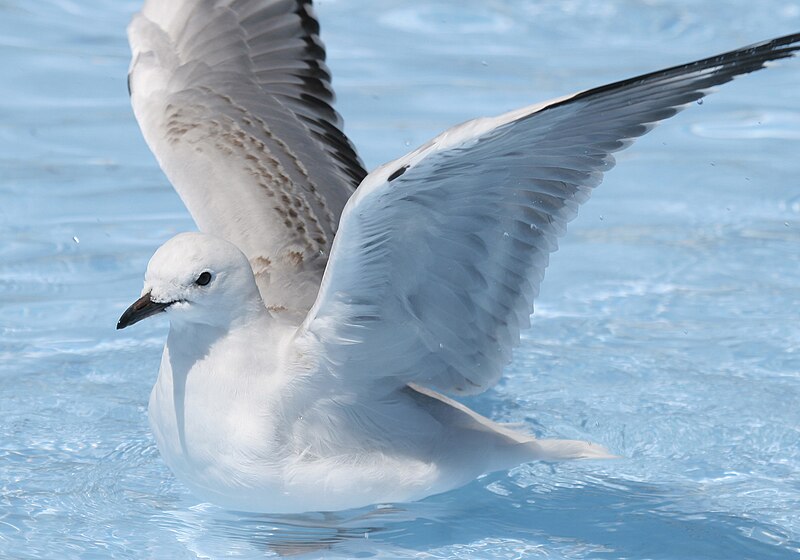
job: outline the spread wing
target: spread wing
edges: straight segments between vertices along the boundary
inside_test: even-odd
[[[148,144],[201,230],[218,235],[236,244],[249,257],[266,304],[274,310],[303,317],[315,299],[341,213],[348,198],[366,174],[354,148],[343,133],[341,117],[332,109],[333,94],[317,23],[309,0],[147,0],[128,28],[133,55],[129,79],[133,109]]]
[[[297,334],[297,344],[316,349],[323,370],[352,386],[387,391],[410,382],[457,394],[477,393],[495,384],[528,322],[548,261],[567,225],[614,164],[613,152],[619,151],[688,104],[703,97],[711,87],[728,82],[736,76],[763,68],[766,62],[791,56],[800,46],[798,34],[587,91],[547,104],[523,109],[495,118],[475,120],[449,130],[428,144],[369,175],[346,206],[317,301]]]

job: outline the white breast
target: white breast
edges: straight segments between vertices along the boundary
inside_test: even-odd
[[[280,385],[279,376],[274,375],[275,360],[261,355],[263,351],[257,348],[237,348],[244,342],[233,337],[227,337],[208,346],[208,352],[199,359],[183,352],[172,331],[163,354],[158,379],[151,393],[149,405],[149,420],[161,455],[177,477],[199,496],[219,504],[235,507],[248,498],[255,487],[270,494],[279,494],[283,478],[281,474],[281,444],[276,423],[281,418],[271,413]],[[239,356],[240,360],[231,360],[230,355]],[[252,364],[260,366],[258,371],[253,371]],[[189,340],[197,340],[195,336],[181,338]]]

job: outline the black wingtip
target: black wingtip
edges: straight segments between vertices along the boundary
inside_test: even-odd
[[[621,89],[630,86],[675,77],[705,70],[712,70],[705,78],[709,83],[698,89],[705,89],[731,81],[735,77],[762,69],[768,62],[795,56],[800,49],[800,33],[794,33],[754,44],[696,61],[644,74],[631,78],[586,90],[566,99],[543,108],[542,111],[589,98],[598,94]],[[704,97],[701,92],[698,97]]]

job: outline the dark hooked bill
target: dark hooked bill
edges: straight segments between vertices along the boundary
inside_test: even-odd
[[[121,316],[117,324],[117,329],[123,329],[155,314],[162,312],[175,302],[155,302],[151,300],[151,294],[148,292],[130,306]]]

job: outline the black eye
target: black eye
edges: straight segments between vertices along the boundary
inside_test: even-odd
[[[195,284],[199,285],[200,286],[204,286],[208,285],[212,278],[211,273],[207,271],[201,273],[195,282]]]

